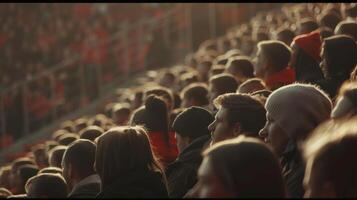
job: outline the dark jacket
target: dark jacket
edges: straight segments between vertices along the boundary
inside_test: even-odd
[[[88,184],[87,184],[80,186],[74,190],[69,194],[68,198],[95,198],[100,191],[100,183],[90,183]]]
[[[200,165],[202,161],[201,153],[204,146],[210,139],[210,135],[206,135],[200,137],[196,139],[187,147],[180,153],[178,157],[173,163],[169,165],[166,172],[168,179],[168,186],[169,194],[170,198],[182,198],[187,192],[190,189],[194,186],[197,181],[197,172]]]
[[[313,58],[298,47],[296,58],[296,62],[294,67],[296,75],[296,81],[301,82],[314,83],[319,80],[323,79],[323,74],[321,69],[319,65],[319,61]]]
[[[316,82],[316,86],[317,84],[321,89],[327,93],[332,100],[334,100],[337,94],[339,89],[343,83],[346,79],[344,78],[337,78],[331,79],[333,78],[329,78],[327,79],[323,79]]]
[[[107,186],[103,186],[102,190],[97,196],[97,198],[168,198],[167,190],[164,182],[160,173],[158,172],[154,172],[150,171],[142,172],[132,171],[134,172],[128,173],[126,177],[120,177],[115,181],[111,184]]]
[[[305,166],[302,160],[301,155],[295,143],[291,140],[290,140],[284,152],[280,158],[280,162],[282,167],[282,171],[284,179],[287,189],[288,197],[293,198],[302,198],[304,194],[303,184],[303,180],[305,171]]]

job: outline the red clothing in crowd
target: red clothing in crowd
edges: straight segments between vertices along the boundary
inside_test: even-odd
[[[176,143],[175,134],[174,132],[169,132],[169,145],[166,144],[163,133],[161,132],[149,132],[149,137],[152,147],[154,154],[158,157],[160,161],[163,165],[165,167],[176,159],[178,155],[178,151]]]
[[[270,90],[274,90],[282,86],[295,82],[295,72],[292,68],[288,67],[282,70],[271,75],[267,78],[266,77],[265,83],[266,85]]]

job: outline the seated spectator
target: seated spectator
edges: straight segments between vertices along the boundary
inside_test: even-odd
[[[240,85],[237,90],[237,93],[241,93],[241,94],[245,93],[247,94],[255,92],[255,91],[262,90],[266,89],[264,81],[258,78],[252,78],[247,80]]]
[[[16,176],[17,178],[19,166],[20,167],[24,165],[29,164],[35,165],[35,162],[32,160],[26,157],[22,157],[13,161],[11,165],[11,169],[9,177],[10,183],[10,188],[9,188],[12,193],[13,194],[15,195],[20,194],[18,190],[16,180],[17,182]]]
[[[69,132],[73,132],[77,131],[75,129],[75,123],[69,120],[62,122],[60,126],[60,129],[67,130]]]
[[[319,18],[319,23],[321,27],[327,27],[333,30],[334,30],[337,25],[341,20],[341,17],[333,12],[325,12],[327,13],[323,13]]]
[[[170,88],[175,85],[176,79],[176,77],[174,73],[169,71],[167,71],[163,73],[158,81],[159,85],[163,86],[164,87]]]
[[[208,78],[209,72],[213,64],[212,63],[211,59],[205,59],[201,61],[200,61],[197,66],[198,76],[200,82],[207,82],[208,80]]]
[[[92,141],[84,139],[79,139],[68,146],[63,157],[62,163],[63,175],[71,192],[68,194],[68,198],[93,198],[100,192],[101,182],[100,178],[94,170],[95,155],[96,149],[96,145]]]
[[[182,100],[181,107],[186,108],[193,106],[197,106],[204,107],[208,106],[209,103],[208,98],[208,88],[206,84],[202,83],[192,83],[184,88],[181,93]]]
[[[63,135],[59,137],[59,141],[58,141],[60,145],[68,146],[69,145],[73,142],[77,140],[78,138],[79,140],[79,135],[74,133],[67,133],[63,134]]]
[[[242,83],[250,78],[253,78],[254,76],[254,69],[253,64],[248,57],[244,56],[237,56],[229,59],[227,64],[225,65],[226,71],[229,74],[233,75],[236,79],[239,84]]]
[[[215,75],[217,75],[223,73],[225,70],[225,66],[221,64],[217,65],[213,65],[210,70],[209,73],[209,77],[211,77]]]
[[[334,32],[336,35],[340,35],[342,34],[350,36],[356,41],[357,39],[357,23],[354,21],[343,21],[339,23],[334,30]]]
[[[32,148],[33,156],[34,154],[34,159],[36,164],[39,168],[40,169],[44,168],[49,166],[48,160],[48,156],[45,147],[45,146],[46,145],[40,144]]]
[[[263,79],[268,89],[274,90],[284,85],[290,84],[295,81],[295,74],[294,70],[289,67],[288,65],[290,61],[291,50],[288,46],[283,43],[279,41],[264,41],[257,44],[258,50],[256,58],[256,63],[254,71],[255,75],[259,78]]]
[[[16,191],[20,194],[22,194],[26,193],[25,190],[25,185],[28,179],[29,179],[37,174],[39,170],[37,166],[30,164],[27,164],[20,166],[17,171],[15,178]]]
[[[57,141],[51,140],[49,140],[45,142],[45,150],[48,154],[50,150],[59,145]]]
[[[174,107],[174,99],[172,91],[170,89],[163,87],[154,87],[150,89],[148,89],[146,90],[144,96],[144,101],[150,95],[156,95],[163,98],[163,99],[167,105],[167,112],[171,112],[171,111]]]
[[[7,165],[0,168],[0,187],[7,188],[7,189],[11,189],[10,180],[11,166]]]
[[[258,139],[241,136],[237,138],[219,142],[203,152],[204,158],[198,172],[198,181],[196,185],[187,196],[199,198],[285,198],[285,188],[280,166],[279,161],[271,149]]]
[[[7,189],[3,187],[0,187],[0,198],[3,199],[4,199],[12,195],[12,193]]]
[[[77,133],[81,130],[87,127],[88,125],[88,120],[84,118],[80,118],[74,121],[75,127],[75,132]]]
[[[331,29],[327,27],[322,27],[318,30],[320,31],[320,37],[322,41],[324,39],[330,37],[334,35],[334,31]]]
[[[60,130],[56,130],[52,135],[52,139],[57,142],[58,142],[60,137],[66,133],[70,133],[68,131],[63,129],[58,129]]]
[[[117,127],[106,132],[97,139],[97,145],[95,161],[95,169],[101,178],[102,186],[101,191],[96,198],[168,198],[166,187],[165,175],[154,153],[150,144],[148,135],[143,128],[137,127]]]
[[[214,103],[217,107],[219,109],[215,117],[215,120],[210,124],[208,128],[211,133],[212,137],[211,145],[220,141],[236,137],[242,135],[259,138],[258,134],[260,129],[264,127],[266,120],[265,116],[266,112],[261,102],[249,95],[245,94],[228,93],[223,95],[218,96],[214,101]]]
[[[295,37],[291,45],[292,51],[292,55],[290,65],[295,71],[296,81],[301,82],[313,83],[323,78],[323,74],[319,65],[321,60],[320,53],[322,42],[320,36],[320,31],[313,31],[313,32]]]
[[[302,183],[304,174],[304,164],[301,158],[301,153],[297,147],[297,144],[307,138],[310,132],[321,123],[329,118],[331,111],[332,105],[331,101],[325,93],[313,85],[303,84],[294,84],[290,85],[284,86],[275,91],[269,96],[265,105],[267,112],[266,116],[267,122],[259,134],[264,138],[265,142],[269,143],[279,157],[283,170],[283,174],[286,184],[288,192],[288,196],[294,198],[302,198],[304,192]]]
[[[104,133],[104,131],[101,127],[97,126],[89,126],[83,129],[79,132],[80,139],[87,139],[94,142],[96,138],[100,136],[100,135]]]
[[[352,81],[354,82],[346,82],[341,86],[339,94],[337,98],[337,102],[331,114],[331,118],[337,119],[339,118],[343,118],[345,117],[350,118],[356,115],[357,115],[357,81]]]
[[[317,85],[321,87],[324,91],[328,93],[331,98],[334,99],[338,90],[342,84],[345,80],[349,79],[350,75],[352,71],[355,67],[357,63],[357,57],[354,55],[357,55],[357,45],[355,41],[351,37],[343,35],[337,35],[325,39],[323,43],[321,52],[322,58],[321,66],[324,74],[324,79],[316,82]]]
[[[210,140],[211,136],[207,126],[213,122],[214,118],[210,112],[200,107],[193,106],[186,109],[180,114],[176,118],[173,124],[173,130],[175,131],[178,149],[180,153],[175,161],[169,165],[166,171],[166,174],[168,178],[168,189],[170,198],[182,198],[187,192],[187,191],[193,187],[197,180],[196,174],[199,166],[202,160],[201,152],[206,143]]]
[[[120,126],[123,125],[127,125],[128,121],[129,121],[131,112],[130,107],[130,105],[128,105],[121,103],[122,104],[118,104],[114,105],[112,112],[112,118],[115,124]]]
[[[298,24],[297,36],[298,35],[307,34],[313,31],[314,31],[319,28],[319,26],[314,20],[307,18],[305,18],[301,20]]]
[[[68,191],[66,183],[64,179],[61,175],[57,174],[44,173],[35,176],[29,179],[25,186],[28,199],[29,198],[66,198],[67,196]]]
[[[155,154],[158,158],[163,166],[165,167],[176,159],[178,152],[174,133],[169,130],[169,117],[167,109],[167,105],[164,100],[160,97],[154,95],[150,95],[145,102],[145,106],[138,109],[133,113],[130,124],[132,125],[143,125],[148,131],[149,138]]]
[[[267,99],[272,92],[272,91],[265,89],[261,90],[259,90],[252,93],[251,92],[251,96],[255,97],[263,103],[264,106],[265,104]]]
[[[228,59],[232,57],[239,56],[243,55],[242,54],[240,50],[238,49],[232,49],[228,51],[225,53],[225,55]]]
[[[229,74],[223,73],[224,74],[216,75],[210,78],[209,83],[209,91],[208,96],[209,98],[210,110],[215,111],[216,109],[213,104],[213,100],[220,95],[228,93],[234,93],[237,89],[239,85],[238,84],[236,80],[233,76]]]
[[[67,148],[68,147],[63,145],[59,145],[49,151],[48,153],[49,165],[51,167],[56,167],[61,168],[61,164],[63,156],[64,153]]]
[[[49,173],[58,174],[62,175],[62,169],[57,167],[48,167],[41,169],[38,173],[38,174]]]
[[[287,28],[283,28],[279,30],[278,30],[276,34],[276,40],[284,42],[287,46],[290,46],[295,36],[295,33],[289,29]]]
[[[338,122],[330,121],[330,123],[326,123],[315,130],[310,139],[303,145],[304,155],[306,162],[306,172],[304,180],[305,186],[306,187],[305,198],[356,198],[357,196],[356,184],[357,174],[356,172],[357,164],[355,157],[357,150],[357,129],[356,122],[357,118],[351,118],[353,119]]]

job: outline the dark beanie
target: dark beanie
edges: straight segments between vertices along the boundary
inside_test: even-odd
[[[208,127],[214,120],[214,118],[212,114],[208,111],[207,110],[200,107],[193,106],[189,108],[188,108],[181,113],[177,116],[173,123],[173,130],[178,134],[185,137],[189,137],[193,139],[195,139],[201,136],[210,134]]]

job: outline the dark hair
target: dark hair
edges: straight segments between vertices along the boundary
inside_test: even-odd
[[[231,67],[234,72],[234,73],[239,74],[245,77],[250,78],[254,77],[254,69],[253,64],[249,58],[250,57],[244,56],[238,56],[230,58],[226,66],[227,69]]]
[[[214,172],[222,182],[226,189],[233,193],[236,198],[254,198],[258,197],[269,198],[284,198],[286,193],[282,174],[282,170],[278,159],[271,149],[265,144],[257,139],[246,137],[242,135],[237,138],[223,141],[216,144],[204,151],[203,156],[210,159]]]
[[[177,134],[188,137],[192,139],[195,139],[204,135],[209,135],[210,133],[208,129],[208,127],[214,120],[214,118],[212,114],[208,111],[202,108],[194,106],[191,107],[186,109],[177,116],[173,123],[173,129]]]
[[[28,179],[29,179],[37,174],[39,170],[37,166],[32,164],[27,164],[20,166],[18,169],[19,176],[21,179],[21,185],[18,186],[23,187],[20,189],[24,191],[24,187]]]
[[[327,27],[321,27],[320,30],[320,35],[321,39],[324,39],[334,35],[334,31],[331,29]]]
[[[43,174],[39,174],[29,179],[25,186],[27,194],[29,198],[65,198],[67,197],[68,191],[67,185],[63,177],[58,174],[44,173]],[[30,185],[32,189],[30,191]]]
[[[94,172],[94,168],[93,168],[95,160],[96,144],[89,140],[85,139],[80,139],[70,144],[72,145],[69,145],[63,156],[63,164],[67,165],[70,164],[76,169],[78,173],[83,176],[87,176],[89,174],[93,174]]]
[[[354,55],[357,55],[357,47],[356,43],[352,37],[345,35],[336,35],[338,36],[333,36],[325,39],[323,43],[323,50],[324,48],[323,56],[326,62],[326,66],[324,66],[324,73],[326,77],[332,78],[339,77],[347,80],[350,76],[350,74],[356,65],[357,61],[357,57]]]
[[[167,105],[163,99],[162,98],[155,95],[149,95],[146,100],[145,102],[145,106],[140,108],[135,111],[134,112],[131,121],[131,125],[143,125],[149,132],[158,131],[163,132],[163,135],[167,145],[169,145],[169,117],[167,109]]]
[[[319,28],[319,27],[318,23],[313,20],[308,18],[305,18],[301,20],[299,24],[300,30],[301,32],[297,34],[306,34],[311,32]]]
[[[209,83],[215,86],[215,87],[219,92],[221,94],[233,92],[235,92],[238,87],[238,84],[236,80],[232,75],[225,73],[217,75],[216,75],[210,78],[209,82],[211,82]]]
[[[227,93],[229,94],[224,94],[217,97],[214,101],[214,103],[217,108],[222,107],[227,109],[227,119],[230,124],[239,123],[242,131],[248,132],[251,136],[255,137],[259,137],[258,135],[259,131],[263,128],[266,122],[266,111],[264,107],[260,101],[254,97],[246,94]]]
[[[104,133],[104,131],[101,127],[97,126],[89,126],[84,129],[83,129],[79,132],[80,138],[81,139],[87,139],[91,141],[93,141],[99,136],[103,133]]]
[[[61,168],[61,164],[63,156],[64,153],[67,148],[67,146],[62,145],[58,145],[60,146],[57,146],[48,152],[49,158],[49,162],[50,166],[57,167]]]
[[[343,34],[348,35],[352,37],[356,40],[357,40],[357,23],[353,21],[343,21],[339,23],[334,30],[335,34]]]
[[[284,43],[280,41],[272,40],[268,40],[270,41],[266,41],[260,42],[258,44],[258,48],[259,50],[260,48],[263,53],[263,54],[269,61],[273,63],[276,71],[279,71],[287,67],[290,61],[291,57],[291,50],[289,46],[288,46]]]
[[[182,99],[186,98],[189,99],[193,98],[197,102],[198,106],[203,106],[209,104],[207,96],[208,92],[208,88],[206,84],[202,83],[192,83],[184,88],[181,93]]]
[[[67,133],[63,134],[63,135],[59,137],[59,141],[58,141],[60,145],[68,146],[69,145],[73,142],[77,140],[80,137],[77,134],[73,133]]]
[[[216,75],[223,73],[225,69],[225,66],[223,65],[215,65],[210,69],[209,74],[210,77]]]
[[[251,78],[247,80],[240,85],[237,90],[237,93],[252,93],[256,91],[266,89],[266,88],[265,84],[263,80],[258,78]]]
[[[216,58],[213,63],[213,65],[225,65],[227,63],[228,59],[225,55],[221,55],[217,57]]]
[[[291,30],[287,28],[283,28],[279,30],[278,29],[277,36],[281,38],[280,42],[281,41],[283,42],[287,45],[290,46],[295,36],[295,33]]]
[[[174,103],[174,98],[171,90],[167,88],[163,87],[156,87],[145,91],[145,98],[146,99],[151,95],[155,95],[163,98],[167,104],[168,111],[169,109],[170,111],[172,107],[173,109]]]
[[[320,25],[324,27],[328,27],[332,29],[333,30],[334,30],[337,24],[341,21],[341,17],[337,14],[336,14],[333,12],[327,12],[329,13],[324,13],[319,20]]]
[[[165,177],[160,164],[153,153],[147,133],[143,128],[137,126],[133,127],[125,126],[113,128],[106,132],[97,139],[97,145],[95,161],[95,168],[101,179],[102,183],[102,187],[106,187],[118,179],[125,178],[129,173],[145,171],[159,171]]]

